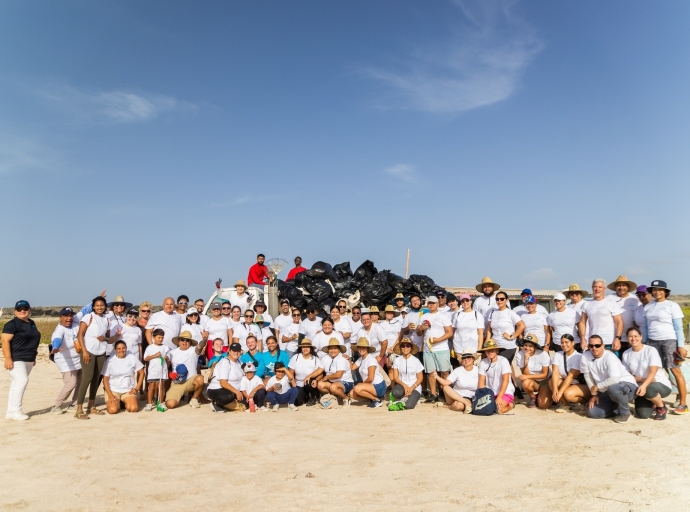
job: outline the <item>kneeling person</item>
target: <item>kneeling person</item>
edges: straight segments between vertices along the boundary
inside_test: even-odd
[[[120,402],[124,403],[127,412],[138,412],[138,402],[137,395],[142,387],[144,375],[143,365],[138,358],[127,352],[127,344],[121,340],[115,343],[113,356],[106,359],[102,372],[104,387],[107,399],[106,404],[108,414],[117,414],[120,410]]]

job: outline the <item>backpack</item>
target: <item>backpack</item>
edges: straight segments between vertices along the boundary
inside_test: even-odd
[[[475,396],[472,401],[472,408],[473,406],[472,414],[477,415],[483,415],[487,416],[495,414],[497,411],[494,392],[488,388],[481,388],[476,390]]]
[[[327,393],[321,397],[319,404],[320,409],[330,409],[338,407],[338,401],[337,397],[331,394]]]

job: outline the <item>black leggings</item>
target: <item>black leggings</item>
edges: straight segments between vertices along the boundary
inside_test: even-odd
[[[671,394],[671,389],[664,385],[657,382],[653,382],[648,385],[645,396],[636,396],[634,402],[636,416],[641,419],[648,419],[651,417],[653,410],[653,403],[647,398],[654,398],[657,394],[664,398]]]
[[[301,406],[308,402],[311,398],[312,399],[318,400],[320,394],[317,388],[312,388],[309,384],[304,386],[297,386],[298,394],[295,403],[296,406]]]
[[[90,353],[90,363],[84,363],[83,352],[81,358],[82,374],[82,378],[78,393],[77,404],[83,404],[86,396],[87,389],[89,386],[89,400],[94,402],[100,382],[102,369],[106,358],[106,354],[98,355],[94,355]]]
[[[415,390],[408,396],[405,407],[407,411],[409,409],[414,409],[418,401],[421,396],[419,392]],[[391,392],[396,400],[401,400],[404,396],[404,388],[399,384],[394,384]]]
[[[207,389],[206,393],[208,398],[217,406],[222,407],[231,403],[237,399],[234,393],[222,387],[217,389]]]

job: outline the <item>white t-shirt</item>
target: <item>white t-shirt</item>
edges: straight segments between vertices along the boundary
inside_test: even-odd
[[[132,355],[139,359],[140,357],[140,347],[142,340],[141,328],[137,325],[131,326],[124,324],[126,325],[121,326],[122,329],[120,337],[126,344],[127,348],[127,353]]]
[[[487,322],[490,324],[492,332],[492,337],[499,347],[507,349],[511,349],[516,348],[515,340],[504,339],[503,334],[512,335],[515,331],[516,324],[521,320],[519,316],[507,308],[503,310],[494,309],[489,312],[487,316]]]
[[[478,339],[479,341],[478,329],[485,329],[484,317],[482,317],[479,311],[472,310],[468,312],[460,311],[454,313],[452,327],[454,328],[453,341],[453,345],[456,355],[460,354],[466,349],[476,352],[478,348]]]
[[[614,303],[618,309],[622,311],[621,316],[623,323],[622,342],[627,342],[627,329],[633,326],[635,312],[641,304],[640,300],[634,295],[629,295],[624,298],[620,298],[617,294],[606,296],[606,299]]]
[[[176,313],[168,314],[163,311],[158,312],[153,314],[147,324],[146,330],[160,328],[164,330],[164,335],[163,344],[167,346],[170,350],[174,350],[176,347],[172,342],[172,338],[179,336],[181,327],[180,320],[181,316]]]
[[[197,341],[197,343],[201,343],[203,339],[202,332],[202,328],[200,324],[189,324],[185,323],[181,328],[181,332],[189,331],[193,340]]]
[[[249,395],[254,389],[262,385],[263,385],[263,380],[257,376],[255,374],[250,381],[246,376],[242,377],[240,384],[239,390],[245,392]],[[215,375],[215,369],[214,372]]]
[[[547,379],[551,372],[551,360],[548,353],[542,350],[537,350],[534,355],[530,357],[527,365],[529,369],[530,374],[535,375],[542,372],[543,367],[548,367]],[[525,359],[525,354],[524,350],[519,350],[515,357],[515,362],[518,368],[524,369],[525,365],[524,361]]]
[[[311,341],[315,348],[319,357],[323,359],[323,358],[328,356],[328,354],[321,351],[321,349],[328,345],[331,338],[336,338],[340,345],[344,345],[346,348],[346,353],[349,357],[350,353],[350,346],[344,342],[342,335],[336,331],[332,331],[331,334],[326,334],[323,332],[318,333]]]
[[[462,397],[469,398],[474,398],[478,383],[478,367],[473,366],[469,373],[462,365],[452,371],[446,379],[452,384],[453,389],[459,393]]]
[[[407,337],[421,350],[423,345],[424,337],[416,335],[416,329],[421,323],[421,319],[428,310],[422,309],[418,311],[410,310],[403,320],[402,328],[406,329],[409,328],[410,324],[415,324],[415,329],[411,329]]]
[[[284,328],[280,330],[280,336],[279,345],[281,350],[295,353],[298,349],[298,344],[299,336],[293,340],[286,342],[283,341],[283,337],[289,337],[299,334],[300,324],[291,323]]]
[[[112,311],[108,311],[105,315],[108,321],[108,330],[110,331],[111,343],[106,344],[106,355],[109,356],[112,354],[115,342],[116,342],[122,339],[121,333],[126,321],[126,317],[123,315],[119,316],[115,315]]]
[[[161,360],[157,357],[148,361],[147,381],[161,380],[167,380],[168,376],[168,370],[167,363],[165,360],[161,366]],[[145,359],[159,352],[164,359],[168,355],[170,351],[168,347],[164,345],[149,344],[144,352],[144,359]]]
[[[479,375],[486,375],[486,386],[493,391],[495,395],[498,395],[502,384],[502,376],[506,374],[512,375],[512,370],[509,361],[504,357],[499,355],[496,362],[492,362],[487,358],[482,359],[479,365],[478,370]],[[506,395],[514,396],[515,389],[511,378],[509,377],[507,387],[505,391]]]
[[[238,338],[243,353],[247,351],[246,339],[249,333],[253,333],[257,339],[257,343],[263,339],[261,331],[256,324],[251,324],[241,323],[237,328],[233,330],[233,338]]]
[[[177,366],[183,364],[187,367],[188,373],[188,380],[197,375],[198,355],[196,354],[195,347],[190,347],[185,350],[182,350],[177,347],[173,350],[169,352],[169,357],[171,364],[172,371],[174,372]]]
[[[497,304],[495,300],[495,294],[491,295],[493,296],[487,297],[483,295],[476,298],[473,303],[473,310],[477,311],[482,314],[482,316],[487,320],[490,310],[498,310]],[[511,308],[510,301],[506,300],[506,308],[510,310]],[[488,327],[488,322],[484,324]]]
[[[562,352],[555,352],[551,358],[551,364],[557,366],[560,377],[564,379],[566,378],[569,371],[574,369],[580,371],[582,355],[576,351],[575,351],[569,356],[564,357],[565,352],[561,351]]]
[[[268,327],[274,327],[274,321],[272,316],[266,311],[260,315],[263,317],[263,322],[268,322],[267,328]],[[255,321],[259,314],[255,312]]]
[[[304,380],[318,368],[323,368],[320,359],[312,354],[308,360],[304,358],[303,354],[299,353],[291,357],[288,368],[294,371],[295,380],[298,387],[304,387]]]
[[[275,375],[270,377],[266,385],[266,389],[268,389],[277,384],[276,383],[280,384],[280,389],[274,389],[273,392],[281,395],[286,393],[291,387],[290,382],[287,376],[288,375],[284,375],[279,381]]]
[[[299,332],[305,335],[306,338],[313,340],[319,330],[320,332],[322,328],[321,326],[322,322],[321,318],[317,316],[313,321],[307,318],[301,321],[300,326]]]
[[[646,322],[648,331],[647,334],[649,339],[657,341],[666,340],[676,340],[676,333],[673,324],[673,319],[682,319],[684,316],[682,311],[678,304],[669,300],[665,300],[661,302],[652,301],[644,307]]]
[[[143,365],[138,358],[130,354],[126,354],[124,358],[120,358],[115,355],[105,360],[101,374],[105,377],[109,377],[109,385],[112,392],[123,393],[128,392],[136,386],[136,372],[143,368]]]
[[[622,362],[625,368],[635,377],[646,378],[649,373],[649,367],[653,366],[657,367],[657,371],[654,377],[653,381],[664,385],[672,389],[671,383],[663,368],[660,356],[656,348],[648,345],[643,345],[642,351],[634,352],[631,348],[625,351],[622,356]]]
[[[582,311],[587,315],[587,327],[589,336],[595,335],[599,335],[605,345],[612,345],[615,335],[615,327],[613,317],[622,313],[615,302],[606,299],[587,301]]]
[[[260,329],[261,333],[261,340],[262,352],[267,352],[269,351],[267,345],[267,339],[271,336],[275,336],[273,332],[270,327],[264,327]]]
[[[599,387],[606,380],[612,377],[618,377],[620,382],[627,382],[636,384],[634,377],[630,374],[613,352],[606,350],[601,358],[595,359],[591,352],[587,351],[582,354],[581,361],[581,373],[585,374],[589,373],[595,384]]]
[[[211,342],[216,339],[219,338],[223,340],[223,346],[228,346],[229,342],[228,335],[228,331],[230,328],[230,323],[226,318],[221,316],[219,319],[215,320],[212,316],[207,323],[206,329],[209,334],[208,338]]]
[[[251,300],[250,296],[246,292],[241,296],[238,295],[236,291],[231,291],[229,301],[232,307],[236,306],[240,307],[243,316],[248,307],[249,303],[248,300]]]
[[[518,306],[513,310],[517,315],[521,317],[524,315],[528,314],[528,310],[524,304]],[[540,304],[536,304],[536,309],[535,313],[538,314],[545,316],[543,317],[548,317],[549,313],[545,307]]]
[[[534,334],[537,338],[540,346],[544,346],[546,339],[546,334],[545,327],[547,324],[548,317],[536,312],[533,314],[525,314],[520,317],[525,325],[525,329],[522,335],[523,339],[526,334]]]
[[[244,373],[240,364],[239,361],[232,361],[227,357],[223,358],[215,365],[212,378],[208,385],[207,389],[211,390],[221,388],[220,380],[225,380],[233,387],[240,392],[241,382],[244,377]]]
[[[378,324],[372,323],[368,332],[363,326],[360,330],[357,335],[357,339],[364,338],[368,340],[370,346],[374,347],[376,349],[376,353],[380,353],[382,341],[388,341],[387,335],[385,330]]]
[[[379,323],[379,326],[383,329],[386,334],[388,342],[388,348],[393,347],[398,337],[402,327],[402,319],[399,317],[395,317],[390,321],[384,320]]]
[[[79,355],[74,348],[74,342],[77,338],[79,327],[79,323],[75,323],[72,327],[65,327],[59,324],[55,329],[51,336],[51,340],[59,338],[63,341],[58,351],[54,355],[54,361],[61,372],[75,371],[81,369],[81,360]]]
[[[282,334],[283,330],[288,326],[293,323],[293,320],[290,311],[287,315],[281,314],[277,316],[273,323],[276,330],[277,330]]]
[[[415,384],[417,380],[417,374],[420,372],[424,372],[424,368],[420,361],[414,356],[410,355],[407,359],[404,356],[396,357],[392,367],[397,370],[399,379],[409,387]],[[419,385],[414,389],[421,394],[422,390],[421,385]]]
[[[353,334],[353,329],[352,324],[350,318],[345,316],[341,316],[338,320],[334,322],[334,329],[342,334],[348,333]],[[351,338],[347,338],[347,344],[351,344]]]
[[[327,354],[320,360],[327,376],[335,373],[343,369],[343,375],[336,381],[331,382],[353,382],[353,379],[350,368],[350,363],[344,358],[342,354],[338,354],[335,359],[332,358]]]
[[[569,334],[574,337],[576,343],[579,343],[578,325],[579,316],[578,312],[573,309],[566,308],[561,312],[555,311],[551,312],[547,318],[548,325],[553,329],[552,338],[553,343],[560,346],[562,335]]]
[[[200,324],[202,331],[207,329],[207,324],[210,318],[210,317],[204,314],[201,313],[199,314]]]
[[[441,312],[433,313],[430,312],[423,315],[419,325],[427,321],[432,325],[424,333],[424,342],[423,346],[424,352],[441,352],[450,350],[448,344],[444,342],[438,343],[434,343],[430,350],[426,341],[433,337],[434,339],[442,337],[445,333],[445,327],[450,327],[450,320],[447,314]]]
[[[349,340],[349,344],[355,344],[358,340],[358,334],[359,330],[363,327],[361,321],[361,320],[355,322],[350,315],[347,318],[351,325],[352,330],[351,331],[351,336]]]
[[[374,367],[375,369],[373,382],[370,384],[375,385],[380,383],[384,380],[383,378],[378,370],[379,366],[378,362],[376,358],[373,354],[368,354],[366,358],[362,359],[363,358],[358,359],[355,363],[358,369],[360,375],[362,379],[362,381],[366,381],[368,378],[369,367]]]
[[[105,336],[108,331],[109,323],[107,318],[92,312],[87,314],[80,321],[88,326],[84,335],[84,340],[85,348],[91,355],[102,355],[106,353],[106,347],[108,343],[97,339],[100,336]]]

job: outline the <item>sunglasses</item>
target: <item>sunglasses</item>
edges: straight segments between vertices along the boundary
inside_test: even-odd
[[[179,305],[188,305],[188,302],[178,302]]]
[[[474,359],[474,356],[470,355],[466,356],[462,356],[461,360],[468,359]]]
[[[604,346],[603,344],[589,344],[589,348],[600,348]]]
[[[193,340],[186,338],[179,338],[179,341],[182,342],[187,342],[189,343]]]
[[[254,318],[254,316],[252,315],[244,315],[245,318]]]
[[[140,313],[151,313],[151,310],[140,310]]]
[[[505,298],[497,298],[495,299],[498,303],[498,301],[504,301],[507,299]]]
[[[411,350],[412,346],[411,344],[402,344],[400,345],[401,349],[410,348]]]
[[[190,314],[186,315],[188,316],[199,316],[199,314],[197,313],[192,313]]]
[[[229,307],[223,307],[220,309],[225,310],[231,310],[231,308]]]
[[[16,308],[16,311],[20,312],[24,312],[29,311],[29,308],[25,307],[18,307],[20,308]]]
[[[471,302],[471,300],[469,299],[463,299],[459,302],[463,303],[467,302]]]
[[[338,309],[346,309],[346,306],[338,306]]]
[[[301,315],[299,314],[293,314],[292,317],[301,317]]]

